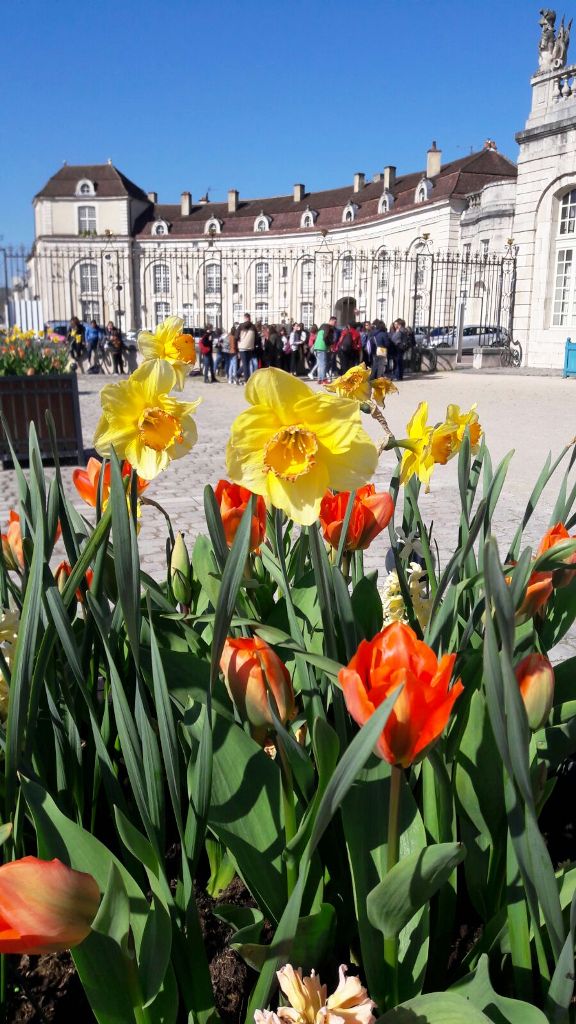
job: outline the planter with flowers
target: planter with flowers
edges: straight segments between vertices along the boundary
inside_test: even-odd
[[[205,484],[206,533],[193,539],[178,535],[146,485],[178,458],[194,459],[197,404],[177,397],[186,366],[175,323],[158,331],[154,350],[129,380],[105,386],[95,445],[102,458],[74,477],[90,510],[84,518],[46,479],[35,457],[2,543],[0,597],[7,628],[0,663],[4,684],[2,747],[3,850],[9,863],[33,856],[25,873],[0,868],[0,952],[59,950],[68,944],[94,1019],[104,1024],[241,1022],[381,1024],[541,1024],[573,1021],[576,850],[572,839],[560,854],[544,818],[565,761],[576,749],[576,684],[573,658],[552,668],[548,655],[576,619],[576,551],[572,446],[546,465],[511,536],[492,536],[491,521],[503,488],[508,460],[493,467],[477,412],[449,405],[443,422],[431,425],[422,402],[404,431],[390,429],[384,403],[394,387],[357,366],[327,390],[315,390],[277,369],[258,370],[244,389],[248,405],[232,425],[227,453],[228,480]],[[434,539],[424,521],[421,488],[451,458],[457,458],[461,505],[455,513],[454,551],[441,571],[432,555]],[[137,547],[140,515],[165,515],[168,555],[165,579],[148,576]],[[522,537],[544,487],[566,462],[547,532],[534,553]],[[363,551],[387,536],[395,566],[386,581],[364,571]],[[369,481],[380,458],[390,469],[389,492],[377,494]],[[383,431],[379,447],[363,428],[362,415],[376,417]],[[68,563],[54,572],[52,552],[60,528]],[[56,857],[72,874],[45,864]]]
[[[51,415],[57,440],[57,446],[60,457],[84,462],[80,414],[76,374],[68,371],[69,359],[66,344],[43,338],[43,332],[23,332],[15,328],[0,336],[0,411],[9,428],[15,453],[20,458],[25,458],[28,451],[29,423],[34,422],[39,440],[41,455],[49,457],[51,449],[46,417],[47,411]],[[4,432],[0,430],[0,458],[3,464],[12,461],[12,454]]]

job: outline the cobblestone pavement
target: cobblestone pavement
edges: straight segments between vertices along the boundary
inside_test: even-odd
[[[476,401],[495,465],[513,447],[515,451],[494,522],[502,553],[513,535],[549,450],[555,455],[576,435],[576,381],[518,373],[486,374],[467,370],[411,378],[400,384],[400,393],[388,398],[387,413],[391,427],[399,436],[419,401],[429,401],[431,421],[443,418],[447,402],[455,402],[465,409]],[[203,401],[196,414],[200,440],[190,455],[174,463],[152,483],[147,493],[166,509],[176,530],[182,530],[191,541],[203,528],[203,490],[206,483],[214,483],[225,474],[225,450],[231,421],[245,407],[244,388],[221,383],[205,385],[199,376],[187,379],[184,395],[188,400],[201,396]],[[453,552],[457,537],[459,503],[456,459],[445,467],[436,467],[429,495],[422,495],[421,508],[425,522],[432,523],[443,564]],[[143,511],[140,544],[143,565],[150,574],[159,576],[165,574],[165,523],[159,512],[149,507]],[[85,447],[88,455],[99,412],[99,391],[111,378],[82,377],[78,380]],[[546,529],[560,482],[559,473],[544,492],[526,531],[526,542],[534,544]],[[5,525],[9,509],[15,504],[17,492],[14,470],[0,471],[0,524]],[[366,567],[383,569],[387,545],[384,533],[367,552]],[[386,453],[376,474],[376,484],[386,487],[393,463],[392,453]],[[72,466],[62,468],[68,494],[80,511],[87,512],[71,484]],[[554,653],[558,657],[576,655],[576,634],[564,640]],[[380,426],[366,416],[365,425],[375,439],[379,439]]]

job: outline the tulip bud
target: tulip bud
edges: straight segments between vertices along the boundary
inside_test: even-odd
[[[99,905],[100,891],[95,879],[89,874],[71,869],[56,859],[49,862],[30,856],[0,866],[0,953],[23,953],[36,954],[61,951],[80,944],[88,935]]]
[[[171,585],[175,600],[179,603],[187,606],[190,604],[192,593],[190,581],[190,561],[183,534],[178,532],[175,542],[170,561],[170,573]]]
[[[64,590],[67,580],[71,573],[71,567],[68,562],[62,561],[57,567],[54,572],[55,579],[59,593],[62,594]]]
[[[537,653],[533,653],[524,658],[515,668],[515,673],[526,710],[530,729],[535,730],[540,729],[546,723],[552,707],[554,694],[554,672],[551,664],[545,656]]]
[[[270,692],[277,705],[279,719],[284,724],[295,715],[294,695],[288,670],[276,653],[260,638],[237,638],[228,637],[224,645],[220,665],[228,691],[243,721],[248,721],[252,737],[263,746],[274,726],[269,701]]]

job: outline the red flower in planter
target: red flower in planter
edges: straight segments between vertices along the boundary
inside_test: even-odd
[[[533,653],[522,659],[515,669],[515,673],[526,710],[529,724],[532,730],[540,729],[547,721],[553,704],[555,680],[553,668],[547,657],[538,653]]]
[[[98,491],[103,462],[91,456],[85,469],[78,468],[73,471],[72,478],[77,491],[83,500],[92,507],[96,507]],[[111,466],[108,462],[104,470],[102,488],[102,509],[107,505],[110,493]],[[125,478],[130,476],[132,466],[125,460],[122,466],[122,476]],[[138,477],[137,487],[139,496],[147,487],[149,482]]]
[[[229,547],[232,544],[244,512],[252,496],[251,491],[237,484],[222,479],[217,482],[215,490],[216,499],[219,505],[226,541]],[[256,498],[256,510],[252,518],[250,540],[250,551],[256,551],[264,540],[266,529],[266,506],[264,498],[258,494]]]
[[[99,906],[100,894],[98,885],[92,875],[71,869],[58,860],[44,861],[32,856],[9,862],[0,867],[0,953],[38,954],[61,951],[77,945],[87,937]]]
[[[394,510],[393,498],[386,492],[376,493],[374,484],[367,484],[356,491],[346,537],[345,550],[348,551],[367,548],[379,533],[388,525]],[[322,500],[319,518],[324,538],[336,550],[339,544],[344,520],[350,495],[350,491],[343,491],[337,494],[327,491]]]
[[[251,734],[256,741],[263,744],[274,727],[268,700],[268,691],[272,693],[277,705],[280,720],[284,724],[295,715],[294,693],[288,669],[270,646],[259,638],[238,638],[228,637],[224,645],[220,665],[228,691],[242,720],[249,723]]]
[[[418,640],[414,631],[403,623],[395,622],[378,634],[370,641],[362,641],[348,666],[340,671],[339,677],[348,710],[358,724],[363,725],[371,716],[379,705],[399,686],[403,686],[374,751],[391,764],[406,767],[424,756],[429,747],[436,741],[446,726],[454,703],[464,688],[459,678],[449,687],[456,655],[447,653],[438,661],[436,654],[422,641]]]
[[[552,549],[561,542],[568,540],[576,540],[576,536],[571,536],[565,526],[560,522],[549,529],[544,536],[541,541],[537,551],[537,557]],[[553,585],[556,587],[563,587],[569,584],[576,576],[576,553],[566,556],[563,564],[567,566],[574,565],[573,569],[568,568],[555,570],[552,575]]]

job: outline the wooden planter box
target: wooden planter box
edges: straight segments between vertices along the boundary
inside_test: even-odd
[[[30,423],[34,421],[43,458],[51,458],[51,447],[45,413],[49,410],[54,420],[59,458],[72,458],[81,465],[85,465],[76,373],[65,374],[0,377],[0,409],[6,421],[17,457],[26,460],[28,456],[28,435]],[[0,425],[0,459],[4,468],[12,459],[4,432]]]

